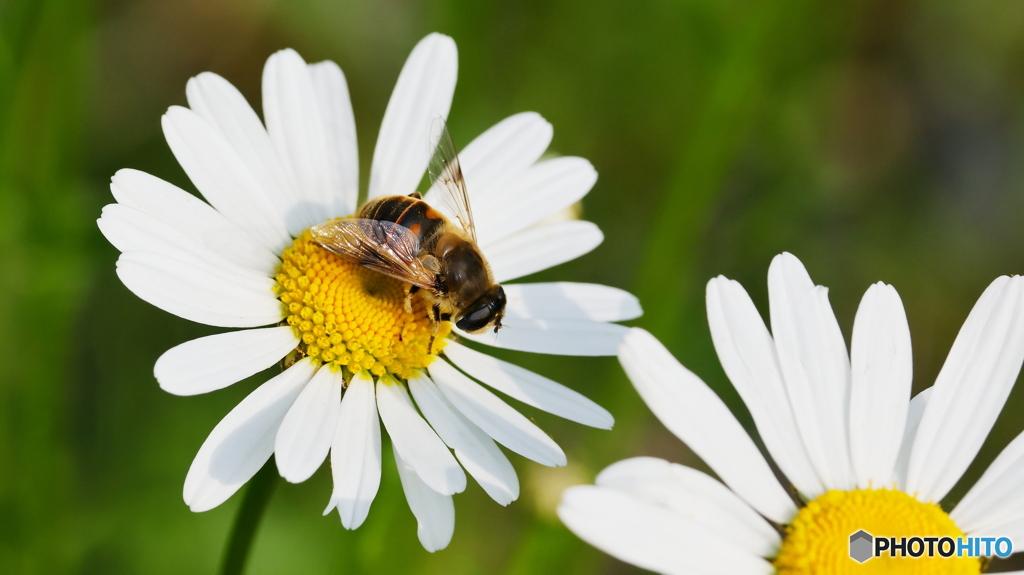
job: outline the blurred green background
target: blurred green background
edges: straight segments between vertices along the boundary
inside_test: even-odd
[[[1024,7],[1020,2],[951,0],[697,0],[609,3],[551,0],[476,2],[204,0],[3,0],[0,4],[0,416],[0,574],[215,573],[241,494],[207,514],[192,514],[181,500],[181,486],[193,455],[216,422],[265,375],[203,397],[177,398],[159,390],[151,372],[156,357],[177,343],[216,331],[163,313],[127,292],[113,274],[117,254],[93,224],[110,197],[108,179],[118,168],[135,167],[194,190],[163,141],[158,118],[170,104],[185,104],[185,80],[207,69],[224,75],[259,108],[262,63],[275,50],[293,46],[309,61],[334,59],[348,75],[359,133],[363,184],[382,112],[401,66],[416,41],[433,30],[454,36],[460,55],[459,80],[449,124],[461,144],[515,111],[538,110],[556,127],[552,151],[590,158],[601,177],[584,204],[585,217],[602,226],[607,241],[591,254],[536,277],[612,284],[640,295],[648,315],[639,320],[720,394],[749,428],[751,421],[714,357],[704,311],[703,284],[718,273],[741,280],[766,316],[766,272],[772,256],[786,249],[802,259],[817,282],[826,286],[848,339],[858,299],[873,280],[895,284],[907,307],[915,352],[915,391],[930,385],[973,302],[996,275],[1024,272]],[[571,466],[554,471],[512,456],[523,483],[522,498],[503,510],[474,483],[456,499],[456,532],[450,548],[432,555],[422,551],[390,457],[386,457],[382,487],[364,527],[345,531],[335,515],[320,517],[331,490],[327,467],[303,485],[279,485],[255,541],[248,573],[601,574],[638,572],[582,544],[556,521],[553,510],[563,486],[586,481],[612,461],[642,453],[702,465],[649,414],[612,359],[572,359],[506,352],[503,356],[559,380],[608,406],[618,420],[613,432],[588,429],[522,407],[567,450]],[[1024,386],[1017,387],[978,459],[945,503],[955,503],[1006,443],[1023,429]]]

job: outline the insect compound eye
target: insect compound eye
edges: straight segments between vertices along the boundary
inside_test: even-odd
[[[494,317],[495,313],[490,304],[491,302],[487,300],[482,301],[478,300],[473,309],[462,317],[456,324],[459,329],[468,332],[473,332],[478,331],[486,327]]]
[[[495,286],[473,303],[465,314],[456,324],[459,329],[472,333],[482,330],[492,323],[499,325],[506,306],[506,297],[502,286]]]
[[[505,307],[507,302],[505,293],[502,287],[499,285],[496,290],[495,295],[494,301],[496,305],[496,310],[503,311]]]

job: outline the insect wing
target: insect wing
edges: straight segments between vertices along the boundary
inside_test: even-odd
[[[428,168],[428,172],[433,191],[428,197],[428,201],[454,217],[465,231],[476,241],[475,227],[465,182],[455,147],[446,124],[443,119],[438,119],[432,129],[434,145],[433,152]]]
[[[398,280],[434,291],[434,276],[417,256],[419,251],[418,238],[411,230],[393,222],[364,219],[343,219],[313,226],[310,230],[316,242],[326,249],[367,268]]]

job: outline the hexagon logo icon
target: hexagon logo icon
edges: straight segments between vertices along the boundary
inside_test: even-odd
[[[850,536],[849,543],[849,552],[850,558],[862,564],[873,556],[873,536],[863,530],[860,530]]]

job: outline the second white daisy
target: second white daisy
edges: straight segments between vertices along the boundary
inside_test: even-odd
[[[934,385],[910,400],[912,364],[909,328],[901,300],[892,287],[878,282],[867,291],[857,312],[849,355],[824,287],[814,285],[800,261],[789,253],[776,257],[769,270],[771,334],[742,286],[721,276],[707,286],[708,317],[715,348],[724,369],[749,410],[769,454],[799,495],[794,502],[750,437],[718,396],[645,331],[634,329],[623,344],[619,359],[634,385],[654,414],[714,470],[725,485],[694,469],[647,457],[624,460],[602,471],[594,485],[567,489],[558,513],[566,525],[586,541],[623,560],[657,572],[753,574],[866,573],[979,574],[985,563],[977,557],[877,557],[862,565],[849,557],[850,536],[860,530],[886,536],[1009,537],[1016,552],[1024,547],[1024,433],[1011,443],[949,514],[938,505],[974,459],[1003,406],[1024,360],[1024,277],[998,277],[982,295],[961,330]]]

